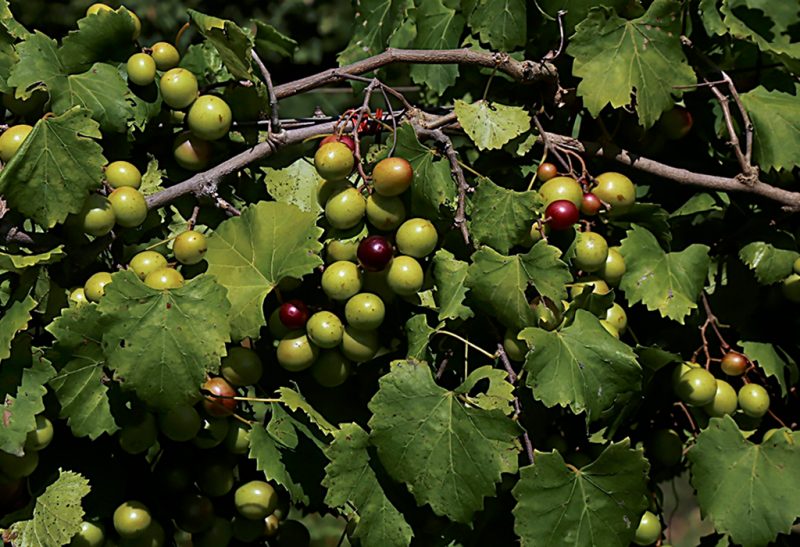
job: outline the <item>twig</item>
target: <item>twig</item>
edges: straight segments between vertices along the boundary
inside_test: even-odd
[[[200,206],[195,204],[192,214],[187,223],[188,229],[189,230],[193,230],[196,223],[200,210]]]
[[[561,152],[556,148],[543,127],[537,115],[533,115],[533,119],[540,136],[545,149],[553,154],[565,170],[572,173],[572,169],[571,162],[569,165],[561,154]]]
[[[509,377],[509,381],[511,384],[515,384],[517,379],[517,375],[513,368],[505,350],[502,343],[498,343],[497,347],[498,349],[497,353]]]
[[[270,106],[270,119],[271,123],[270,127],[272,132],[279,133],[281,132],[281,128],[278,107],[278,99],[276,95],[272,80],[270,73],[263,62],[258,55],[254,47],[251,51],[251,55],[254,61],[260,70],[267,87]]]
[[[678,401],[673,404],[678,407],[682,410],[688,421],[691,429],[694,435],[697,435],[698,429],[696,424],[691,414],[687,408],[683,403]]]
[[[509,358],[502,343],[500,341],[497,345],[497,354],[505,369],[508,375],[508,379],[511,384],[517,384],[518,376],[514,370]],[[523,428],[523,432],[522,437],[529,463],[533,465],[534,459],[533,448],[531,440],[527,430]],[[513,418],[518,421],[521,412],[521,405],[517,396],[515,394],[513,401],[515,412]]]
[[[753,169],[747,160],[742,149],[735,127],[729,104],[730,99],[719,90],[716,85],[711,84],[709,88],[715,96],[721,107],[729,136],[729,143],[733,149],[739,163],[743,175],[751,175]]]
[[[726,72],[721,70],[722,75],[736,104],[744,124],[745,136],[745,159],[748,165],[752,167],[752,155],[754,132],[754,127],[746,110],[742,102],[739,94],[734,85],[733,81]]]
[[[240,211],[226,200],[217,194],[215,192],[214,197],[216,206],[226,212],[230,216],[241,216],[241,211]]]

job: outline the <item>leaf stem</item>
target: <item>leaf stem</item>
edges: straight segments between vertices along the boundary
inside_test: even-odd
[[[442,334],[451,337],[460,341],[469,347],[491,359],[496,359],[498,354],[493,354],[480,347],[457,334],[450,331],[444,330],[437,330],[434,334]]]

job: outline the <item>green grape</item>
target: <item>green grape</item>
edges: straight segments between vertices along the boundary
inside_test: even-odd
[[[167,71],[177,66],[180,60],[180,55],[177,49],[172,44],[162,41],[154,44],[151,49],[151,55],[155,63],[158,70]]]
[[[112,188],[129,187],[137,189],[140,187],[142,179],[141,173],[137,167],[126,161],[114,161],[107,166],[105,170],[106,180]]]
[[[361,290],[363,281],[361,273],[356,264],[346,261],[337,261],[327,266],[323,272],[321,280],[321,285],[323,290],[328,297],[334,300],[347,300],[356,294]]]
[[[594,272],[600,269],[605,265],[609,252],[608,244],[603,236],[595,232],[582,232],[578,234],[574,247],[575,251],[574,263],[577,268],[586,272]]]
[[[357,263],[357,257],[358,241],[348,241],[332,240],[327,244],[326,251],[326,259],[328,263],[340,261],[347,261]]]
[[[781,288],[782,293],[787,300],[794,303],[800,303],[800,274],[792,273],[782,281]]]
[[[340,319],[334,314],[328,311],[321,311],[312,315],[308,320],[306,327],[306,331],[309,339],[312,343],[321,348],[328,349],[338,346],[341,342],[344,330],[344,327]]]
[[[655,543],[661,535],[661,524],[657,516],[649,511],[645,511],[636,530],[633,542],[637,545],[645,546]]]
[[[508,357],[511,361],[520,362],[524,361],[528,350],[527,344],[522,340],[517,339],[517,332],[511,329],[506,329],[503,341],[503,347]]]
[[[378,162],[373,170],[372,177],[373,187],[376,193],[388,197],[398,196],[407,190],[413,182],[413,169],[409,162],[403,158],[395,157],[389,157]]]
[[[33,129],[30,125],[20,124],[9,127],[0,136],[0,159],[4,162],[9,162],[19,149]]]
[[[233,422],[229,428],[228,433],[224,442],[226,448],[230,453],[239,455],[248,453],[250,446],[250,428],[239,422]]]
[[[768,412],[770,404],[770,398],[768,393],[764,387],[760,385],[752,383],[748,383],[741,387],[738,394],[738,402],[739,406],[746,415],[755,418],[759,418]]]
[[[94,3],[87,8],[86,15],[87,16],[96,14],[102,11],[112,12],[113,8],[105,4],[101,3]]]
[[[164,530],[160,523],[156,521],[152,521],[151,525],[140,535],[128,538],[122,538],[119,547],[164,547],[166,538]]]
[[[415,294],[421,289],[424,279],[424,274],[422,268],[419,263],[415,258],[408,256],[397,256],[391,262],[387,270],[386,280],[389,287],[397,294],[401,296],[409,296]]]
[[[377,329],[383,322],[385,315],[385,306],[383,302],[377,295],[370,293],[359,293],[350,298],[345,305],[345,317],[348,324],[356,328],[366,330]]]
[[[210,528],[214,512],[214,508],[213,504],[209,498],[205,496],[197,494],[190,494],[183,497],[178,501],[176,522],[181,529],[193,534],[202,532]]]
[[[129,262],[129,267],[143,282],[148,275],[154,271],[167,267],[168,263],[166,258],[158,252],[152,251],[143,251],[135,255]]]
[[[193,73],[183,68],[173,68],[162,75],[160,82],[160,90],[164,103],[171,108],[180,110],[190,106],[196,99],[198,95],[198,83],[196,78]]]
[[[120,447],[126,452],[130,454],[139,454],[144,452],[154,445],[157,439],[158,433],[155,417],[147,411],[138,422],[123,426],[118,435]]]
[[[232,121],[232,113],[230,108],[224,100],[214,95],[203,95],[195,100],[190,109],[187,117],[187,121],[190,131],[196,136],[207,141],[211,141],[219,139],[225,136],[229,131]]]
[[[282,322],[279,315],[280,308],[276,308],[270,315],[268,322],[268,328],[273,338],[277,340],[281,339],[289,333],[291,329],[287,328]]]
[[[654,432],[646,445],[648,457],[666,467],[671,467],[679,464],[682,459],[683,451],[683,442],[677,432],[671,429],[661,429]]]
[[[359,363],[371,360],[377,353],[380,348],[380,344],[376,330],[361,330],[348,325],[345,328],[340,349],[343,355],[348,359],[356,363]]]
[[[712,401],[703,407],[707,414],[712,417],[721,417],[725,415],[730,415],[734,413],[737,407],[737,394],[733,387],[727,381],[717,379],[716,382],[717,386],[715,395]]]
[[[264,535],[265,531],[265,523],[260,520],[251,520],[238,515],[232,519],[233,537],[237,540],[248,544],[256,541]]]
[[[527,247],[531,247],[536,243],[541,240],[549,234],[550,230],[549,224],[545,223],[543,226],[541,221],[536,221],[532,224],[529,232],[521,244]]]
[[[71,291],[69,295],[69,299],[70,303],[73,303],[78,306],[85,304],[89,301],[86,296],[85,291],[83,287],[77,287]]]
[[[610,247],[608,250],[608,254],[605,262],[598,271],[598,275],[604,279],[609,285],[617,286],[626,271],[626,266],[624,258],[618,250],[618,247]]]
[[[126,66],[129,81],[140,86],[147,86],[154,82],[156,74],[156,64],[153,58],[149,55],[145,53],[134,53],[128,60]]]
[[[406,214],[405,207],[402,200],[397,197],[389,197],[383,196],[377,193],[374,193],[368,197],[366,204],[366,213],[367,221],[375,228],[382,231],[388,231],[396,229],[404,221]]]
[[[352,171],[355,164],[355,159],[353,153],[348,146],[340,142],[335,141],[324,144],[318,148],[314,158],[314,165],[319,175],[326,180],[340,180],[346,178]]]
[[[185,442],[191,440],[197,436],[202,424],[202,419],[197,411],[194,407],[187,405],[180,405],[171,408],[159,417],[159,428],[164,435],[171,440],[178,442]]]
[[[239,346],[234,346],[228,350],[228,354],[222,358],[220,370],[223,376],[228,382],[234,386],[246,386],[256,384],[260,379],[262,375],[263,367],[261,360],[256,352],[250,349]]]
[[[200,430],[192,441],[193,445],[201,449],[211,449],[221,444],[226,439],[230,424],[228,418],[204,418],[202,422]]]
[[[330,197],[339,192],[353,186],[346,179],[334,180],[329,180],[323,179],[318,183],[317,190],[317,199],[320,206],[324,208]]]
[[[97,272],[88,278],[84,286],[84,292],[87,299],[92,302],[97,302],[105,293],[105,286],[112,282],[111,274],[107,272]]]
[[[611,290],[608,285],[604,280],[591,276],[589,277],[583,278],[579,281],[572,284],[569,290],[570,298],[574,299],[584,291],[586,287],[592,287],[592,292],[595,294],[602,295],[607,294]]]
[[[800,274],[800,257],[793,262],[793,273],[796,274]]]
[[[16,456],[0,450],[0,477],[4,476],[10,479],[20,479],[31,475],[37,467],[39,462],[39,456],[37,451],[28,451],[22,456]]]
[[[189,265],[197,264],[203,260],[208,247],[205,235],[194,230],[187,230],[178,235],[175,239],[173,245],[173,252],[177,261],[182,264]]]
[[[145,198],[137,189],[130,187],[120,187],[111,192],[108,198],[112,208],[117,224],[124,227],[131,228],[136,227],[142,224],[147,216],[148,210],[147,204]]]
[[[185,169],[192,171],[202,171],[209,165],[213,150],[210,143],[195,136],[189,132],[182,132],[176,138],[173,147],[173,155],[179,165]]]
[[[261,520],[273,512],[278,504],[278,495],[274,488],[267,482],[254,480],[246,483],[237,488],[234,494],[234,501],[237,512],[242,516],[248,519],[255,520]]]
[[[603,328],[610,334],[619,340],[620,333],[616,326],[615,326],[606,319],[600,319],[600,323]]]
[[[435,227],[429,220],[421,218],[414,218],[406,221],[400,226],[396,233],[396,242],[398,250],[402,254],[417,258],[422,258],[430,254],[435,248],[438,241],[438,234]]]
[[[235,482],[234,472],[232,468],[226,464],[213,462],[205,465],[201,468],[198,474],[197,484],[201,491],[206,495],[210,497],[218,497],[223,496],[232,490]]]
[[[605,320],[607,321],[617,329],[620,334],[624,334],[627,327],[627,315],[623,307],[616,302],[606,311]]]
[[[82,521],[79,530],[72,539],[68,545],[68,547],[101,547],[105,540],[105,535],[104,528],[100,525],[93,523],[94,522]]]
[[[289,333],[281,339],[278,345],[276,354],[278,362],[283,368],[292,372],[298,372],[310,367],[317,358],[319,351],[318,347],[311,342],[305,332],[298,330]]]
[[[683,375],[690,370],[694,368],[698,368],[701,366],[697,363],[688,361],[676,366],[673,370],[672,377],[672,382],[673,388],[676,392],[679,388],[680,380]]]
[[[91,194],[87,199],[79,216],[84,233],[97,237],[103,236],[112,230],[116,222],[114,211],[110,202],[107,198],[98,194]]]
[[[233,536],[233,528],[230,521],[222,517],[214,516],[212,520],[211,525],[207,530],[193,538],[193,547],[226,547],[229,543]]]
[[[678,384],[677,393],[680,398],[689,405],[696,406],[704,406],[712,402],[717,392],[717,381],[712,374],[703,368],[693,368],[681,376]]]
[[[352,228],[358,224],[364,217],[366,209],[366,201],[363,196],[355,187],[349,186],[333,194],[328,200],[325,206],[325,216],[329,224],[333,227],[340,230],[346,230]]]
[[[551,179],[546,182],[540,187],[539,192],[544,202],[545,207],[551,203],[558,200],[567,200],[573,203],[576,207],[580,208],[583,198],[583,189],[578,181],[573,178],[565,176],[559,176]]]
[[[596,177],[597,186],[591,191],[601,200],[610,206],[612,213],[622,213],[627,211],[631,208],[635,201],[635,186],[629,178],[619,173],[613,172],[607,172],[601,174]]]
[[[129,500],[124,502],[116,508],[113,514],[113,525],[118,534],[124,538],[129,538],[141,536],[153,521],[149,510],[145,504],[135,500]]]
[[[170,267],[163,267],[152,272],[147,275],[144,281],[145,284],[149,287],[156,290],[167,290],[181,288],[184,284],[184,279],[181,273]]]
[[[349,376],[353,364],[341,354],[339,350],[331,349],[322,351],[311,369],[311,373],[314,378],[321,386],[331,388],[336,387],[344,383]]]
[[[14,114],[18,116],[24,117],[41,113],[42,108],[48,100],[49,96],[47,92],[38,88],[27,98],[16,97],[15,90],[11,90],[10,92],[3,94],[2,102],[5,107]]]
[[[41,413],[35,416],[36,428],[27,434],[24,446],[25,450],[40,451],[48,446],[54,437],[54,430],[53,425],[49,419]]]

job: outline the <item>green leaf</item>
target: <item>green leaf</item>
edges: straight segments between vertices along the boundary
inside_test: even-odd
[[[669,213],[657,204],[649,203],[642,203],[636,202],[631,208],[620,214],[612,215],[608,222],[613,226],[626,230],[635,224],[650,231],[657,237],[660,242],[667,244],[672,240],[671,228],[669,221]]]
[[[753,270],[757,279],[761,284],[768,285],[781,281],[793,272],[793,264],[800,256],[797,251],[777,248],[769,243],[758,241],[749,243],[740,249],[739,257],[749,268]]]
[[[165,174],[165,170],[159,168],[159,163],[157,158],[150,156],[146,170],[142,175],[142,181],[139,190],[143,195],[148,196],[158,192],[164,189],[163,184],[163,179]]]
[[[26,328],[31,318],[30,312],[37,307],[37,302],[28,295],[24,300],[13,303],[8,309],[4,310],[0,319],[0,362],[10,356],[10,351],[11,343],[18,332]]]
[[[23,370],[22,381],[17,390],[15,398],[8,394],[0,410],[0,450],[13,454],[22,455],[27,434],[36,428],[35,416],[44,410],[43,398],[47,391],[45,385],[56,372],[39,351],[35,351],[32,360],[31,366]]]
[[[479,34],[481,41],[488,44],[493,48],[504,51],[511,51],[520,46],[525,45],[527,37],[526,30],[527,10],[525,0],[481,0],[469,18],[469,26],[474,32]]]
[[[433,257],[433,274],[435,281],[435,300],[438,307],[438,318],[440,322],[449,319],[468,319],[474,315],[471,309],[463,304],[468,290],[466,283],[468,272],[468,263],[455,259],[454,255],[445,249],[440,249]]]
[[[190,8],[188,12],[192,22],[205,39],[216,48],[224,65],[236,79],[254,80],[250,60],[250,52],[252,48],[252,42],[248,35],[237,25],[230,21],[203,14]]]
[[[12,530],[17,536],[14,541],[15,545],[30,547],[52,547],[64,545],[70,542],[71,538],[80,531],[84,513],[81,500],[91,492],[89,482],[81,475],[71,471],[66,471],[59,469],[59,476],[36,500],[32,519],[19,522],[13,525]]]
[[[486,410],[499,410],[506,415],[510,415],[515,411],[512,403],[514,399],[514,385],[508,382],[508,373],[504,370],[487,365],[473,370],[460,386],[454,392],[467,397],[470,402]],[[470,393],[482,380],[486,380],[488,384],[485,389],[476,394],[470,395]]]
[[[129,88],[116,69],[110,65],[103,63],[98,63],[85,73],[68,76],[64,90],[59,86],[52,89],[52,108],[55,113],[60,114],[66,112],[75,106],[80,106],[91,112],[92,118],[100,124],[100,128],[104,131],[122,133],[126,131],[128,120],[134,116],[133,104],[126,99],[130,96]]]
[[[629,2],[627,0],[537,0],[538,5],[553,21],[557,20],[558,12],[561,10],[565,11],[564,20],[565,31],[568,36],[572,33],[576,25],[585,19],[591,8],[603,6],[616,11],[618,14]]]
[[[527,328],[518,335],[534,350],[528,352],[524,367],[527,373],[526,384],[532,388],[534,396],[548,407],[556,406],[569,407],[574,414],[586,413],[587,422],[594,422],[619,399],[641,390],[642,371],[631,348],[607,332],[596,317],[586,310],[578,310],[571,325],[554,333],[538,328]]]
[[[408,319],[405,324],[405,332],[408,344],[407,353],[407,358],[421,361],[430,361],[428,347],[430,343],[430,338],[436,333],[436,329],[430,327],[425,314],[415,314]]]
[[[720,192],[711,193],[707,192],[699,192],[694,194],[682,205],[670,214],[670,218],[675,218],[698,215],[699,214],[723,211],[726,206],[731,202],[727,194]]]
[[[179,66],[188,70],[195,74],[200,85],[208,85],[220,81],[225,81],[232,78],[230,73],[223,63],[222,59],[218,51],[213,45],[208,42],[204,42],[200,44],[194,44],[190,46],[182,57]]]
[[[701,20],[706,31],[709,36],[722,36],[728,32],[717,6],[717,0],[700,0],[698,8],[698,12]]]
[[[160,291],[148,287],[133,272],[126,270],[114,274],[98,307],[103,316],[104,331],[102,342],[109,366],[121,380],[123,387],[134,390],[139,398],[150,406],[163,409],[195,402],[207,372],[214,372],[218,369],[221,357],[226,353],[225,343],[230,341],[227,316],[229,308],[224,289],[209,275],[199,275],[180,288]]]
[[[754,127],[754,152],[756,161],[763,170],[776,169],[791,169],[800,164],[797,155],[792,153],[793,146],[787,146],[787,143],[800,143],[800,87],[796,86],[794,94],[777,91],[767,91],[762,85],[741,95],[741,99],[750,117]]]
[[[348,45],[337,57],[340,66],[348,65],[365,58],[382,52],[387,46],[392,36],[403,22],[405,12],[414,5],[411,0],[359,0],[357,7],[355,20],[350,22],[353,33]]]
[[[66,76],[66,71],[61,62],[59,55],[57,42],[38,31],[36,31],[15,47],[20,60],[13,68],[8,81],[9,86],[17,88],[16,97],[25,99],[29,98],[35,90],[50,87],[53,82],[63,81]]]
[[[284,487],[295,502],[308,503],[308,498],[303,491],[302,486],[294,481],[282,461],[283,455],[279,448],[279,444],[263,427],[255,426],[250,430],[250,447],[249,458],[255,460],[258,471],[264,472],[266,479],[274,482]]]
[[[540,204],[539,192],[532,191],[520,192],[500,187],[487,178],[481,178],[471,198],[472,207],[470,225],[470,232],[477,245],[486,245],[502,253],[507,253],[514,246],[522,243],[529,235],[531,227],[537,216],[537,209]]]
[[[413,128],[408,124],[404,124],[397,130],[397,155],[406,159],[411,163],[414,173],[413,181],[410,189],[411,197],[411,213],[416,216],[428,218],[435,218],[440,214],[439,209],[443,206],[454,209],[456,198],[456,186],[451,176],[449,161],[442,159],[437,159],[433,150],[420,143]]]
[[[417,2],[416,17],[418,31],[414,44],[414,49],[452,49],[458,47],[465,24],[465,19],[459,12],[447,6],[440,0],[426,0]],[[454,84],[459,74],[458,65],[454,64],[447,65],[437,64],[430,65],[412,65],[410,69],[411,78],[415,83],[426,86],[438,95],[443,94],[446,89]]]
[[[85,71],[98,61],[125,63],[129,57],[135,52],[134,44],[131,39],[135,29],[133,20],[128,13],[118,11],[101,10],[97,14],[79,19],[77,23],[79,29],[72,31],[65,37],[59,50],[59,57],[64,68],[67,73],[75,73]]]
[[[311,212],[319,215],[323,210],[318,198],[318,187],[322,180],[312,163],[300,158],[287,167],[279,169],[265,167],[261,168],[265,175],[264,182],[270,195],[277,201],[294,205],[304,212]]]
[[[304,212],[293,205],[276,202],[260,202],[245,209],[240,217],[232,218],[220,224],[209,239],[207,252],[208,272],[216,276],[220,283],[227,288],[232,314],[230,318],[233,338],[237,340],[246,337],[258,338],[260,327],[266,324],[263,311],[263,300],[284,277],[292,277],[298,279],[311,272],[323,262],[318,255],[322,247],[318,240],[322,230],[316,226],[316,214]]]
[[[720,11],[723,15],[723,21],[731,34],[736,37],[754,42],[762,51],[775,53],[796,60],[800,59],[800,44],[797,40],[796,26],[800,21],[800,14],[795,3],[791,2],[772,2],[768,0],[724,0],[720,7]]]
[[[413,531],[400,512],[387,497],[373,467],[369,452],[369,438],[366,432],[356,424],[352,423],[343,425],[326,451],[327,456],[331,463],[325,468],[326,476],[323,484],[327,489],[325,501],[328,506],[343,508],[352,503],[358,513],[360,518],[353,534],[364,547],[403,547],[409,545],[413,536]]]
[[[680,40],[680,3],[674,0],[655,0],[644,15],[631,21],[621,18],[608,9],[600,8],[591,10],[587,18],[577,26],[567,51],[574,59],[573,74],[581,80],[577,90],[589,112],[596,118],[607,104],[617,108],[631,104],[631,94],[635,92],[635,102],[640,124],[646,128],[653,126],[662,113],[674,105],[673,95],[681,95],[678,86],[692,86],[697,80],[683,52]]]
[[[630,305],[640,301],[651,311],[658,310],[662,317],[668,317],[682,324],[686,316],[694,309],[707,275],[709,262],[709,247],[698,244],[691,245],[682,251],[666,253],[662,250],[653,234],[641,227],[634,225],[620,245],[620,251],[625,259],[627,271],[623,277],[620,285]]]
[[[572,277],[566,264],[559,259],[560,251],[541,240],[523,255],[504,256],[489,248],[483,248],[472,255],[472,264],[469,266],[467,284],[471,291],[471,297],[481,309],[500,320],[505,326],[519,330],[536,322],[536,317],[528,302],[527,289],[532,284],[540,294],[549,298],[555,302],[559,302],[567,296],[565,284],[570,282]]]
[[[21,39],[27,37],[29,33],[25,27],[15,20],[9,6],[8,0],[0,0],[0,24],[15,38]]]
[[[60,245],[48,251],[36,254],[9,254],[4,252],[0,252],[0,270],[6,270],[16,273],[20,273],[26,269],[34,266],[52,264],[58,262],[64,258],[64,245]]]
[[[405,483],[419,504],[429,504],[434,512],[459,522],[470,522],[474,513],[483,507],[483,498],[494,494],[502,473],[516,472],[517,436],[520,432],[519,426],[499,410],[485,410],[464,405],[457,394],[436,386],[428,365],[405,361],[394,364],[390,372],[381,378],[379,390],[368,405],[373,414],[370,420],[371,442],[377,449],[381,462],[391,477]]]
[[[14,38],[2,27],[0,27],[0,92],[9,93],[12,89],[7,82],[9,76],[12,68],[17,63],[19,59],[14,47]]]
[[[263,21],[257,20],[254,21],[256,28],[255,47],[261,56],[268,52],[272,52],[284,57],[292,58],[299,44],[291,38],[283,34],[271,25]]]
[[[483,100],[470,104],[460,100],[455,100],[455,113],[464,130],[480,150],[487,150],[498,149],[514,138],[524,133],[530,129],[530,117],[524,108],[504,105]]]
[[[59,116],[46,118],[38,121],[15,155],[0,173],[0,191],[12,207],[44,227],[49,228],[64,221],[69,214],[79,212],[90,190],[99,186],[103,176],[102,166],[107,163],[102,153],[102,147],[94,140],[101,137],[97,123],[91,120],[85,110],[75,108]]]
[[[332,436],[338,429],[331,424],[304,399],[300,393],[287,387],[280,387],[278,391],[279,396],[284,405],[293,411],[299,411],[306,415],[306,417],[324,433]]]
[[[738,343],[742,348],[743,353],[760,368],[762,369],[767,377],[774,377],[780,386],[782,395],[785,397],[788,392],[788,387],[797,383],[799,375],[798,370],[798,366],[790,356],[783,352],[779,352],[773,344],[753,341],[739,341]],[[789,385],[787,385],[787,369],[789,373]]]
[[[642,513],[648,506],[648,463],[640,451],[629,449],[630,441],[626,439],[618,443],[611,443],[595,461],[579,470],[566,465],[559,452],[535,452],[535,464],[521,469],[519,481],[512,491],[518,505],[514,509],[515,531],[520,537],[522,546],[549,545],[627,547],[632,541]]]
[[[773,435],[770,440],[759,445],[748,442],[731,416],[712,418],[707,428],[700,433],[695,444],[688,452],[692,484],[697,491],[698,500],[703,516],[711,518],[717,531],[729,534],[734,542],[746,546],[764,546],[776,539],[779,533],[789,533],[793,523],[800,515],[800,491],[789,477],[800,477],[800,435],[795,432],[790,435]]]

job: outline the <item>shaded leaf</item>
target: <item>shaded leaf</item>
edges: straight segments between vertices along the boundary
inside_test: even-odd
[[[753,42],[763,51],[776,53],[795,60],[800,59],[800,43],[797,39],[796,27],[800,22],[800,11],[794,2],[771,2],[767,0],[725,0],[720,7],[720,12],[723,16],[723,21],[728,30],[733,36]]]
[[[468,319],[474,315],[473,311],[463,303],[468,291],[466,284],[468,272],[468,266],[466,262],[455,259],[454,255],[445,249],[440,249],[433,257],[433,272],[436,288],[434,297],[438,308],[438,320],[443,321],[449,319]]]
[[[30,312],[36,308],[37,302],[28,295],[24,300],[12,303],[8,309],[4,310],[0,318],[0,362],[10,356],[10,351],[11,343],[18,332],[26,328],[31,318]]]
[[[481,41],[487,43],[493,48],[504,51],[510,51],[526,43],[526,23],[527,15],[526,2],[522,0],[480,0],[469,18],[469,24],[471,29],[480,35]]]
[[[739,341],[738,343],[742,348],[743,353],[760,368],[762,369],[767,377],[774,377],[777,381],[781,389],[781,393],[785,397],[788,391],[788,387],[797,383],[799,375],[797,363],[787,354],[781,351],[780,353],[773,344],[761,342],[749,341]],[[787,384],[787,370],[788,374],[789,385]]]
[[[747,244],[739,250],[739,257],[755,274],[757,280],[762,284],[769,285],[783,280],[793,272],[793,264],[800,256],[797,251],[778,248],[769,243],[758,241]]]
[[[430,342],[430,338],[436,333],[436,329],[430,327],[425,314],[415,314],[408,319],[405,324],[405,333],[408,341],[407,358],[422,361],[428,361],[430,358],[430,353],[428,349]]]
[[[404,19],[404,13],[414,5],[411,0],[359,0],[356,7],[355,21],[352,22],[353,33],[348,45],[338,56],[340,67],[382,52],[387,46],[392,36],[402,23]]]
[[[512,403],[514,399],[514,385],[508,382],[508,373],[504,370],[485,365],[472,371],[462,384],[454,392],[469,397],[470,402],[486,410],[498,409],[506,415],[511,415],[514,410]],[[476,394],[470,395],[471,391],[477,387],[480,391]]]
[[[460,13],[444,4],[442,0],[426,0],[417,3],[416,13],[417,33],[414,43],[414,49],[452,49],[458,47],[465,24],[465,19]],[[458,65],[454,64],[446,65],[441,64],[423,65],[411,65],[410,72],[412,80],[416,83],[430,88],[434,93],[441,95],[449,87],[455,83],[459,73]]]
[[[5,270],[20,274],[23,270],[34,266],[52,264],[60,261],[65,256],[63,244],[48,251],[36,254],[9,254],[4,252],[0,252],[0,270]]]
[[[273,26],[263,21],[257,20],[254,21],[256,28],[256,35],[254,44],[260,55],[264,55],[267,52],[273,52],[283,57],[292,57],[299,44],[293,39],[285,35],[279,31]]]
[[[123,63],[135,52],[134,43],[131,38],[135,30],[134,22],[130,15],[123,10],[117,11],[101,10],[97,13],[77,20],[78,30],[71,31],[63,40],[59,52],[59,57],[66,73],[83,72],[99,61]]]
[[[481,178],[470,200],[472,204],[471,219],[469,224],[471,233],[477,245],[487,245],[501,253],[507,253],[515,245],[522,244],[529,235],[533,223],[537,216],[537,209],[541,204],[538,192],[532,191],[520,192],[500,187],[487,178]]]
[[[40,351],[36,350],[33,355],[31,366],[23,370],[21,383],[18,387],[14,397],[7,395],[0,412],[0,450],[17,455],[22,455],[27,434],[36,428],[35,416],[44,410],[43,398],[47,391],[45,385],[55,373],[49,361],[44,358]]]

